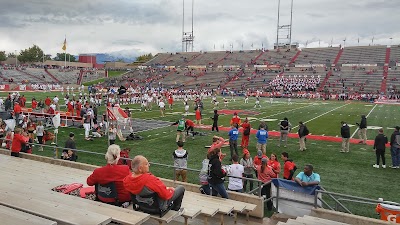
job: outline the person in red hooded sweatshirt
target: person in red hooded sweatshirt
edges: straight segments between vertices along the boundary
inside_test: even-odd
[[[233,124],[238,124],[236,125],[241,126],[241,120],[236,111],[234,114],[234,115],[231,120],[230,123],[231,127]],[[236,128],[238,128],[237,126]]]
[[[172,210],[178,211],[180,210],[185,190],[185,188],[181,185],[179,185],[175,188],[171,187],[167,187],[161,180],[149,172],[149,167],[150,165],[147,159],[141,155],[137,155],[132,161],[132,175],[126,177],[123,181],[125,189],[131,193],[135,195],[147,195],[153,192],[157,193],[159,198],[166,201],[167,205],[173,203]]]
[[[15,128],[14,133],[12,140],[11,149],[11,156],[18,157],[23,145],[25,145],[28,143],[29,139],[29,138],[22,135],[22,128]]]
[[[87,183],[90,187],[97,184],[104,185],[111,182],[115,182],[116,187],[118,195],[118,200],[121,205],[126,202],[130,202],[131,198],[130,194],[125,188],[123,182],[124,178],[131,175],[130,168],[126,165],[117,165],[120,158],[120,154],[121,150],[119,146],[114,144],[109,146],[105,158],[107,161],[107,165],[100,168],[95,169],[91,175],[87,179]],[[99,200],[106,203],[115,203],[113,198],[112,200],[108,199],[104,199],[99,196]]]

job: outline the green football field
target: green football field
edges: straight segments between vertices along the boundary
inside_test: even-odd
[[[278,147],[279,137],[269,137],[266,154],[277,153],[287,151],[298,167],[296,174],[301,171],[304,165],[310,163],[314,165],[314,171],[321,175],[321,185],[329,191],[336,192],[374,199],[382,198],[389,201],[400,202],[397,185],[400,175],[400,170],[388,169],[376,169],[371,166],[375,163],[375,153],[370,145],[350,144],[350,153],[339,153],[341,143],[307,139],[307,151],[300,152],[297,138],[290,138],[287,148]],[[297,132],[298,121],[304,121],[313,135],[340,137],[340,121],[346,121],[351,127],[351,133],[357,138],[355,122],[360,122],[360,115],[368,115],[368,139],[373,140],[377,133],[377,129],[382,127],[389,138],[393,131],[393,127],[400,124],[400,107],[391,105],[377,105],[365,102],[324,101],[298,99],[293,99],[290,106],[285,99],[274,99],[273,103],[269,103],[269,98],[261,98],[261,108],[254,109],[255,98],[250,98],[249,103],[245,104],[243,98],[236,97],[235,101],[231,100],[227,108],[220,102],[219,109],[238,111],[241,118],[248,117],[253,128],[257,128],[261,120],[266,121],[270,131],[277,130],[279,121],[286,116],[293,125],[292,133]],[[144,138],[139,141],[116,141],[122,147],[131,147],[131,158],[138,154],[146,156],[152,164],[151,171],[158,176],[173,179],[173,169],[158,165],[156,163],[172,165],[172,152],[176,149],[175,138],[175,126],[159,128],[137,133]],[[77,148],[100,154],[79,153],[79,161],[92,164],[105,165],[104,154],[107,148],[107,141],[105,137],[91,141],[85,141],[83,137],[84,129],[70,128],[61,128],[58,137],[58,146],[63,146],[69,132],[73,131],[76,136]],[[208,130],[195,128],[196,131],[206,132],[207,136],[196,136],[194,140],[187,138],[184,148],[189,151],[189,167],[195,169],[201,169],[201,162],[206,156],[205,146],[211,144],[213,135],[217,135],[227,138],[228,131],[212,132]],[[166,109],[166,117],[160,117],[160,112],[154,104],[152,111],[139,111],[140,105],[132,105],[122,106],[134,109],[131,117],[136,118],[168,121],[172,123],[178,120],[184,112],[184,106],[182,102],[175,102],[173,109]],[[347,204],[354,213],[376,217],[373,206],[363,206],[352,204]],[[213,106],[210,99],[204,99],[203,124],[211,126],[211,117],[213,113]],[[29,103],[32,96],[44,99],[46,95],[53,97],[57,94],[60,98],[62,93],[24,93]],[[219,126],[228,127],[232,114],[220,115]],[[256,142],[255,135],[251,134],[249,149],[253,158],[256,153]],[[189,172],[189,182],[198,184],[198,172]],[[34,148],[34,154],[53,156],[53,149],[47,148],[43,153]],[[391,166],[390,149],[386,149],[386,165]],[[229,147],[222,150],[229,155]],[[229,164],[227,156],[222,163]],[[248,115],[240,114],[244,109]],[[187,117],[194,120],[194,114]],[[104,112],[104,106],[99,110]],[[194,113],[192,105],[190,111]],[[218,97],[222,103],[222,97]],[[3,92],[2,97],[7,95]]]

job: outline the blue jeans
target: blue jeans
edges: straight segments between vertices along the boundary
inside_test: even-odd
[[[225,188],[224,183],[219,183],[221,184],[210,184],[210,186],[212,190],[212,194],[213,196],[217,196],[218,194],[221,195],[222,198],[226,198],[227,200],[228,196],[228,195]]]
[[[391,152],[392,162],[392,166],[399,166],[400,160],[400,148],[399,148],[392,146],[391,147]]]

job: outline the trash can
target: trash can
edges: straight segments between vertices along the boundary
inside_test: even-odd
[[[381,218],[381,220],[398,223],[400,224],[400,206],[396,206],[387,204],[379,203],[376,208],[376,212],[380,214]]]

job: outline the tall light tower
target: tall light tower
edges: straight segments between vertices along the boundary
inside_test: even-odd
[[[193,52],[194,34],[194,29],[193,31],[194,23],[194,0],[192,0],[191,17],[191,30],[190,32],[186,32],[185,29],[185,0],[183,0],[183,8],[182,27],[182,52],[188,52],[188,50],[192,52]]]
[[[278,9],[277,22],[277,26],[276,43],[274,44],[274,48],[276,49],[289,45],[289,47],[291,46],[292,34],[292,28],[293,8],[293,0],[291,0],[290,15],[290,24],[281,24],[281,13],[280,15],[281,0],[278,0]]]

